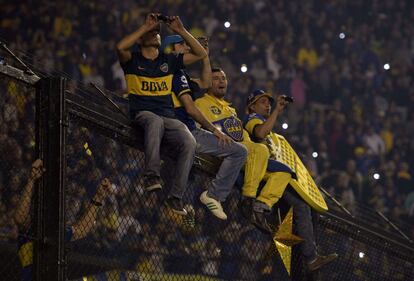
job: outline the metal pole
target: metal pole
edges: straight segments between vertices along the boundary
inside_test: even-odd
[[[336,204],[334,205],[336,205],[342,210],[349,215],[349,216],[354,217],[351,212],[347,209],[338,201],[328,192],[325,189],[321,187],[319,188],[328,198],[332,199],[330,200]]]
[[[98,92],[110,102],[128,121],[130,119],[128,115],[126,115],[116,103],[110,98],[95,84],[91,82],[90,85],[95,88]]]
[[[34,278],[38,281],[61,281],[65,280],[66,273],[65,250],[65,219],[64,212],[65,192],[64,188],[65,178],[65,169],[66,165],[65,156],[66,116],[64,97],[64,92],[66,81],[63,77],[54,77],[41,80],[37,106],[38,115],[38,146],[42,152],[43,161],[46,172],[43,178],[41,187],[39,191],[38,214],[37,227],[39,240],[35,247],[34,272]]]
[[[413,241],[394,224],[381,212],[380,211],[376,211],[377,214],[384,220],[395,230],[408,241],[411,243],[413,243]]]
[[[20,64],[24,67],[25,74],[26,73],[31,75],[35,75],[37,76],[22,60],[18,57],[7,47],[5,43],[0,41],[0,47],[2,48],[11,56]]]

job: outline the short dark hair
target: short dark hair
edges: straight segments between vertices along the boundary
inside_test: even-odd
[[[212,67],[211,70],[212,73],[223,71],[223,69],[219,67]]]

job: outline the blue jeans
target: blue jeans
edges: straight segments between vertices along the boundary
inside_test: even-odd
[[[141,127],[144,131],[144,143],[145,167],[144,176],[160,176],[161,162],[160,152],[161,144],[167,146],[168,149],[174,152],[174,158],[176,161],[176,170],[169,196],[170,195],[181,199],[186,189],[188,178],[194,159],[196,145],[196,141],[186,126],[180,121],[176,119],[160,116],[148,111],[140,111],[135,116],[134,123]]]
[[[244,145],[236,142],[233,142],[227,145],[220,145],[217,137],[212,134],[212,133],[202,129],[197,128],[191,131],[197,143],[195,152],[210,155],[215,157],[224,158],[217,173],[215,178],[213,179],[212,184],[208,191],[208,196],[213,198],[221,202],[225,201],[235,183],[240,171],[244,164],[247,156],[247,150]]]

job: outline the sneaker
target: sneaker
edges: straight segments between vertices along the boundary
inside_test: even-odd
[[[175,213],[183,216],[187,215],[187,212],[182,203],[181,199],[174,197],[170,197],[165,200],[165,205],[169,208]]]
[[[154,191],[162,189],[161,181],[159,177],[158,176],[154,176],[150,175],[152,176],[144,176],[143,179],[143,188],[148,192]]]
[[[333,253],[326,256],[318,255],[317,256],[312,262],[308,263],[308,270],[311,271],[315,271],[319,269],[323,266],[331,262],[337,258],[339,254]]]
[[[273,233],[273,229],[272,228],[268,223],[265,216],[264,212],[262,212],[252,211],[250,222],[254,225],[262,232],[266,234],[271,234]]]
[[[192,205],[186,204],[184,207],[188,214],[183,217],[183,225],[186,229],[190,230],[194,228],[195,226],[195,211]]]
[[[200,196],[200,200],[212,213],[214,215],[218,218],[224,220],[228,219],[227,218],[227,216],[224,212],[220,202],[212,198],[207,195],[207,191],[204,191]]]
[[[243,217],[250,221],[251,219],[253,209],[253,205],[255,201],[255,198],[247,197],[243,197],[240,203],[240,210]]]

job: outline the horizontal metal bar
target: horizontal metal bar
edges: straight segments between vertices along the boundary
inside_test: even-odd
[[[0,73],[1,73],[7,76],[15,79],[30,85],[35,85],[41,78],[38,76],[34,74],[28,73],[22,70],[12,66],[8,65],[0,64]]]

